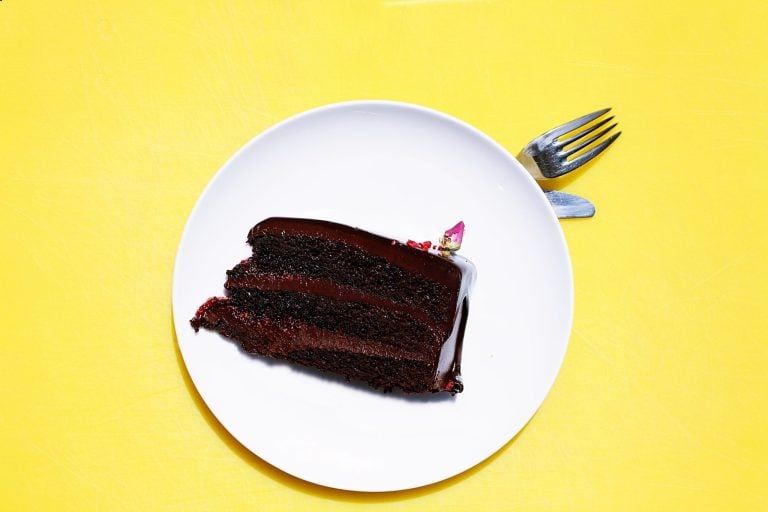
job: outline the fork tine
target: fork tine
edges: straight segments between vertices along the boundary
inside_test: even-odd
[[[568,163],[568,167],[572,170],[585,164],[602,152],[620,136],[622,132],[617,132],[588,151],[572,160]]]
[[[617,123],[614,123],[593,136],[573,147],[563,152],[562,154],[567,157],[585,148],[617,126]]]
[[[561,141],[554,143],[557,147],[561,148],[570,144],[580,139],[614,119],[614,116],[610,116],[606,118],[573,136]]]
[[[545,136],[557,138],[578,128],[598,118],[611,110],[609,107],[580,117],[555,128],[545,133],[543,136]]]

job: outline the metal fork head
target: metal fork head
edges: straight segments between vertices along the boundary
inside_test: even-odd
[[[603,151],[619,137],[621,131],[604,138],[618,123],[614,123],[604,128],[614,117],[604,117],[611,109],[607,108],[583,116],[557,127],[541,135],[530,142],[525,146],[518,156],[520,161],[536,179],[546,179],[559,177],[572,171],[590,161]]]

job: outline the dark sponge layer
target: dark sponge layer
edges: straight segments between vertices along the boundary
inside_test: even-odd
[[[430,328],[409,315],[376,307],[361,303],[340,301],[325,297],[296,292],[274,291],[263,291],[252,289],[233,289],[228,293],[233,304],[249,311],[256,316],[265,316],[277,319],[294,319],[330,331],[347,334],[364,340],[368,339],[379,341],[408,350],[417,351],[433,352],[436,343],[435,334]]]
[[[291,337],[299,332],[287,333],[274,318],[266,320],[273,327],[257,327],[260,320],[228,298],[211,298],[199,309],[192,323],[194,329],[204,328],[214,330],[239,344],[242,350],[250,353],[289,361],[324,371],[341,375],[347,379],[363,381],[374,387],[386,390],[398,388],[408,392],[418,392],[435,391],[434,363],[419,358],[395,348],[374,352],[367,350],[360,352],[349,351],[344,345],[308,346],[305,341],[294,342]],[[307,327],[293,326],[306,334]],[[353,343],[353,339],[347,338],[344,343]]]
[[[446,286],[406,272],[398,266],[390,264],[385,259],[340,242],[298,235],[288,236],[259,235],[252,239],[253,259],[260,271],[279,275],[285,273],[330,280],[340,284],[355,287],[364,291],[387,298],[393,301],[423,309],[439,323],[449,321],[455,312],[455,296],[451,297]],[[239,265],[227,273],[230,277],[246,270]]]
[[[335,351],[326,351],[314,349],[306,349],[292,352],[288,358],[297,363],[325,371],[343,375],[348,380],[359,380],[365,382],[374,387],[387,391],[398,388],[406,392],[419,393],[433,391],[434,373],[434,368],[430,365],[416,361],[403,359],[395,360],[387,358]]]

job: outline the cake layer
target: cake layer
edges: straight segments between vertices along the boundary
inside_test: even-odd
[[[432,365],[420,361],[405,359],[396,360],[380,356],[312,348],[311,349],[292,351],[290,359],[297,363],[324,371],[339,374],[338,367],[346,368],[342,375],[347,378],[365,382],[374,387],[387,391],[398,388],[406,392],[417,393],[441,390],[434,378],[434,371]]]
[[[256,267],[260,273],[279,275],[285,274],[322,279],[358,289],[369,294],[387,298],[392,302],[410,305],[424,310],[438,321],[446,321],[454,312],[456,297],[449,292],[456,289],[461,276],[455,267],[450,267],[454,282],[449,286],[444,283],[446,276],[441,276],[441,281],[436,281],[414,270],[407,270],[378,255],[366,252],[348,243],[317,238],[304,235],[289,235],[281,236],[262,234],[251,238],[253,253],[249,266],[237,266],[229,273],[229,277],[236,277],[249,271],[249,267]],[[400,246],[399,251],[421,251],[405,246]],[[386,246],[388,250],[392,250],[392,240]]]
[[[361,380],[374,387],[386,390],[398,388],[408,392],[438,391],[441,383],[436,381],[433,358],[426,354],[331,331],[289,319],[277,319],[266,316],[256,316],[227,298],[212,298],[202,306],[193,320],[193,325],[197,330],[201,327],[214,330],[238,343],[242,350],[254,354],[289,361],[324,371],[339,374],[349,379]]]
[[[237,288],[231,291],[229,297],[235,305],[253,313],[273,318],[287,318],[306,323],[329,331],[346,333],[363,339],[380,341],[387,344],[432,353],[440,334],[435,332],[426,324],[405,313],[371,305],[362,301],[337,300],[320,295],[291,291],[275,291]]]
[[[352,286],[340,284],[331,280],[285,273],[280,275],[265,273],[255,263],[253,257],[238,264],[235,268],[228,272],[228,278],[225,284],[225,289],[231,291],[242,289],[250,289],[266,291],[282,291],[303,293],[349,302],[355,302],[381,308],[410,316],[431,328],[439,328],[439,322],[427,312],[416,306],[400,302],[396,302],[388,298],[373,294]]]
[[[370,254],[378,256],[408,272],[418,274],[449,287],[455,286],[461,277],[459,269],[447,259],[433,254],[409,247],[390,238],[384,237],[356,228],[328,221],[310,219],[275,217],[271,217],[260,222],[251,229],[248,235],[248,242],[252,247],[256,238],[262,235],[269,235],[281,237],[305,236],[316,239],[340,242]]]
[[[198,310],[191,322],[196,331],[202,328],[211,329],[239,342],[242,348],[249,352],[260,352],[268,347],[271,356],[276,357],[297,350],[315,348],[326,350],[340,350],[355,353],[385,357],[410,359],[431,364],[431,355],[415,350],[405,349],[382,342],[367,340],[330,331],[290,318],[274,318],[254,313],[237,304],[228,297],[213,297],[204,303]]]

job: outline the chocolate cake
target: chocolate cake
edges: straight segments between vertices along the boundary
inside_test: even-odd
[[[191,322],[196,331],[201,327],[213,330],[237,342],[245,352],[284,360],[366,382],[371,386],[388,391],[397,388],[410,393],[446,391],[456,393],[463,389],[460,373],[461,346],[468,312],[468,291],[475,274],[471,262],[451,252],[458,248],[463,231],[463,223],[445,234],[440,247],[427,242],[419,244],[410,241],[406,244],[351,227],[326,221],[290,218],[268,218],[252,228],[247,236],[253,255],[227,272],[226,297],[212,297],[200,307]]]

